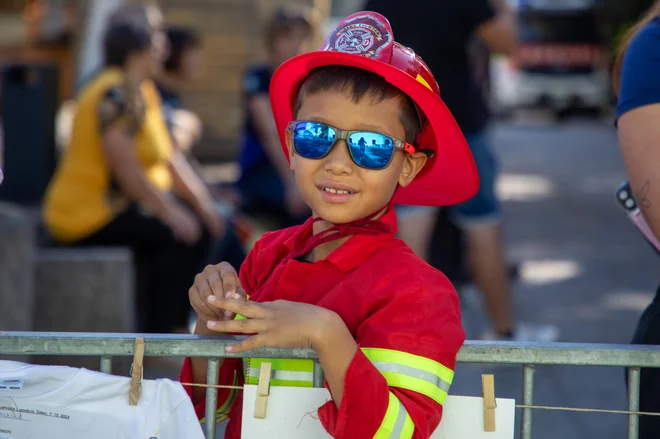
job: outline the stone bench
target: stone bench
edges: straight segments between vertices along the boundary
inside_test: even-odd
[[[31,224],[29,216],[24,211],[6,203],[0,203],[0,331],[23,331],[32,329],[32,316],[34,269],[36,230]]]
[[[26,331],[32,329],[33,315],[32,316],[33,307],[34,278],[33,274],[36,234],[36,230],[31,224],[29,215],[22,210],[6,203],[0,203],[0,331]],[[17,361],[28,361],[28,356],[0,356],[0,359],[7,359]]]
[[[136,332],[135,297],[133,258],[130,250],[122,248],[92,247],[88,248],[61,248],[41,249],[37,252],[35,262],[33,331],[74,332]],[[32,359],[40,364],[63,365],[99,369],[99,358],[45,356]],[[123,369],[127,366],[114,363]],[[128,369],[117,372],[129,373]]]
[[[33,328],[37,331],[62,331],[129,332],[135,330],[133,260],[130,250],[122,248],[93,247],[95,248],[56,248],[39,250],[36,255],[35,274],[35,303]]]
[[[39,214],[5,203],[0,203],[0,331],[108,332],[135,332],[135,281],[133,259],[130,250],[122,248],[94,247],[84,248],[43,248],[38,245]],[[28,361],[40,364],[57,364],[99,369],[99,358],[44,356],[25,357],[7,356],[2,358],[18,361]],[[128,369],[124,361],[115,361],[116,371],[123,374],[127,373]]]

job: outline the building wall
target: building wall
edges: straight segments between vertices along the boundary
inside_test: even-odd
[[[286,3],[299,3],[316,6],[323,18],[329,16],[330,0],[288,0],[277,2],[270,0],[160,0],[168,23],[193,26],[203,35],[205,66],[203,78],[195,84],[191,84],[185,92],[184,99],[187,105],[199,114],[205,125],[205,135],[201,145],[195,150],[195,154],[203,160],[230,160],[236,155],[243,114],[240,91],[241,77],[246,66],[263,58],[261,27],[276,5]]]

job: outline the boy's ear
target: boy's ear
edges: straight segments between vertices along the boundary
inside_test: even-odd
[[[291,170],[294,170],[295,166],[294,159],[295,157],[293,147],[293,133],[292,133],[287,130],[286,135],[286,143],[289,156],[289,166]]]
[[[405,159],[400,177],[399,178],[399,186],[405,187],[409,185],[421,170],[425,164],[428,158],[427,155],[422,152],[417,152],[413,154],[405,154]]]

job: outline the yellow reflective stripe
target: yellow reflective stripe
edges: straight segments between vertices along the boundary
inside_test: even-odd
[[[411,439],[414,432],[414,424],[411,419],[405,408],[398,398],[390,391],[388,406],[382,422],[373,439]]]
[[[274,379],[270,379],[270,386],[293,387],[305,387],[309,388],[313,387],[313,382],[305,380],[292,380]],[[258,377],[249,377],[246,382],[247,384],[252,385],[258,385]]]
[[[279,371],[273,371],[270,381],[272,385],[277,385],[276,382],[299,383],[308,383],[311,385],[313,382],[313,373],[303,372]],[[247,377],[247,384],[258,384],[260,369],[259,369]],[[297,387],[297,384],[289,384]]]
[[[414,391],[429,397],[434,400],[439,404],[443,405],[447,396],[447,392],[432,384],[424,380],[412,377],[396,372],[381,372],[390,387],[395,387]]]
[[[262,363],[267,362],[271,363],[273,371],[274,370],[306,372],[314,372],[314,362],[311,360],[282,359],[281,359],[252,358],[250,361],[250,369],[259,369]]]
[[[280,382],[313,383],[313,379],[314,377],[313,372],[285,370],[273,370],[271,376],[271,385],[276,385],[275,382]],[[249,367],[251,368],[247,377],[247,384],[257,384],[260,376],[260,368]]]
[[[310,360],[282,359],[250,358],[244,358],[243,361],[246,384],[251,385],[257,385],[259,380],[260,368],[261,364],[265,362],[271,362],[273,371],[270,385],[275,386],[306,387],[313,387],[313,382],[314,362]],[[242,320],[246,319],[243,315],[236,314],[234,320]]]
[[[452,381],[454,373],[452,370],[433,360],[405,352],[378,348],[362,348],[363,352],[386,379],[389,386],[412,390],[430,397],[440,404],[444,403]]]
[[[406,415],[400,438],[405,439],[411,439],[413,436],[415,428],[415,426],[411,418],[407,412],[406,411]]]
[[[277,359],[253,358],[248,361],[248,367],[246,375],[246,383],[253,385],[258,384],[261,364],[265,362],[270,362],[273,368],[272,375],[270,382],[272,386],[311,387],[313,387],[313,380],[314,362],[311,360]]]
[[[400,408],[400,401],[389,391],[389,400],[387,409],[382,422],[379,428],[374,436],[374,439],[388,439],[393,431],[396,423],[397,418],[399,414]]]
[[[455,373],[449,368],[436,361],[420,356],[401,351],[378,348],[362,348],[365,355],[373,362],[389,362],[401,364],[432,373],[444,381],[451,382]]]

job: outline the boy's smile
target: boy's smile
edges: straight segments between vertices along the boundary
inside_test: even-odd
[[[426,161],[426,157],[422,153],[412,155],[396,150],[389,166],[383,169],[373,170],[359,167],[352,159],[345,141],[338,140],[327,155],[320,159],[307,159],[293,153],[292,137],[290,134],[287,140],[292,157],[291,167],[295,172],[296,183],[303,197],[315,214],[331,224],[342,224],[367,217],[385,206],[391,199],[398,185],[408,185]],[[398,139],[405,139],[405,131],[401,118],[401,101],[393,97],[379,101],[373,95],[368,93],[356,103],[351,98],[350,92],[328,90],[306,95],[296,116],[297,120],[315,121],[330,125],[343,130],[362,130],[379,132]]]
[[[335,204],[347,203],[352,197],[358,194],[358,190],[349,185],[338,182],[328,181],[317,185],[318,188],[327,202]]]

